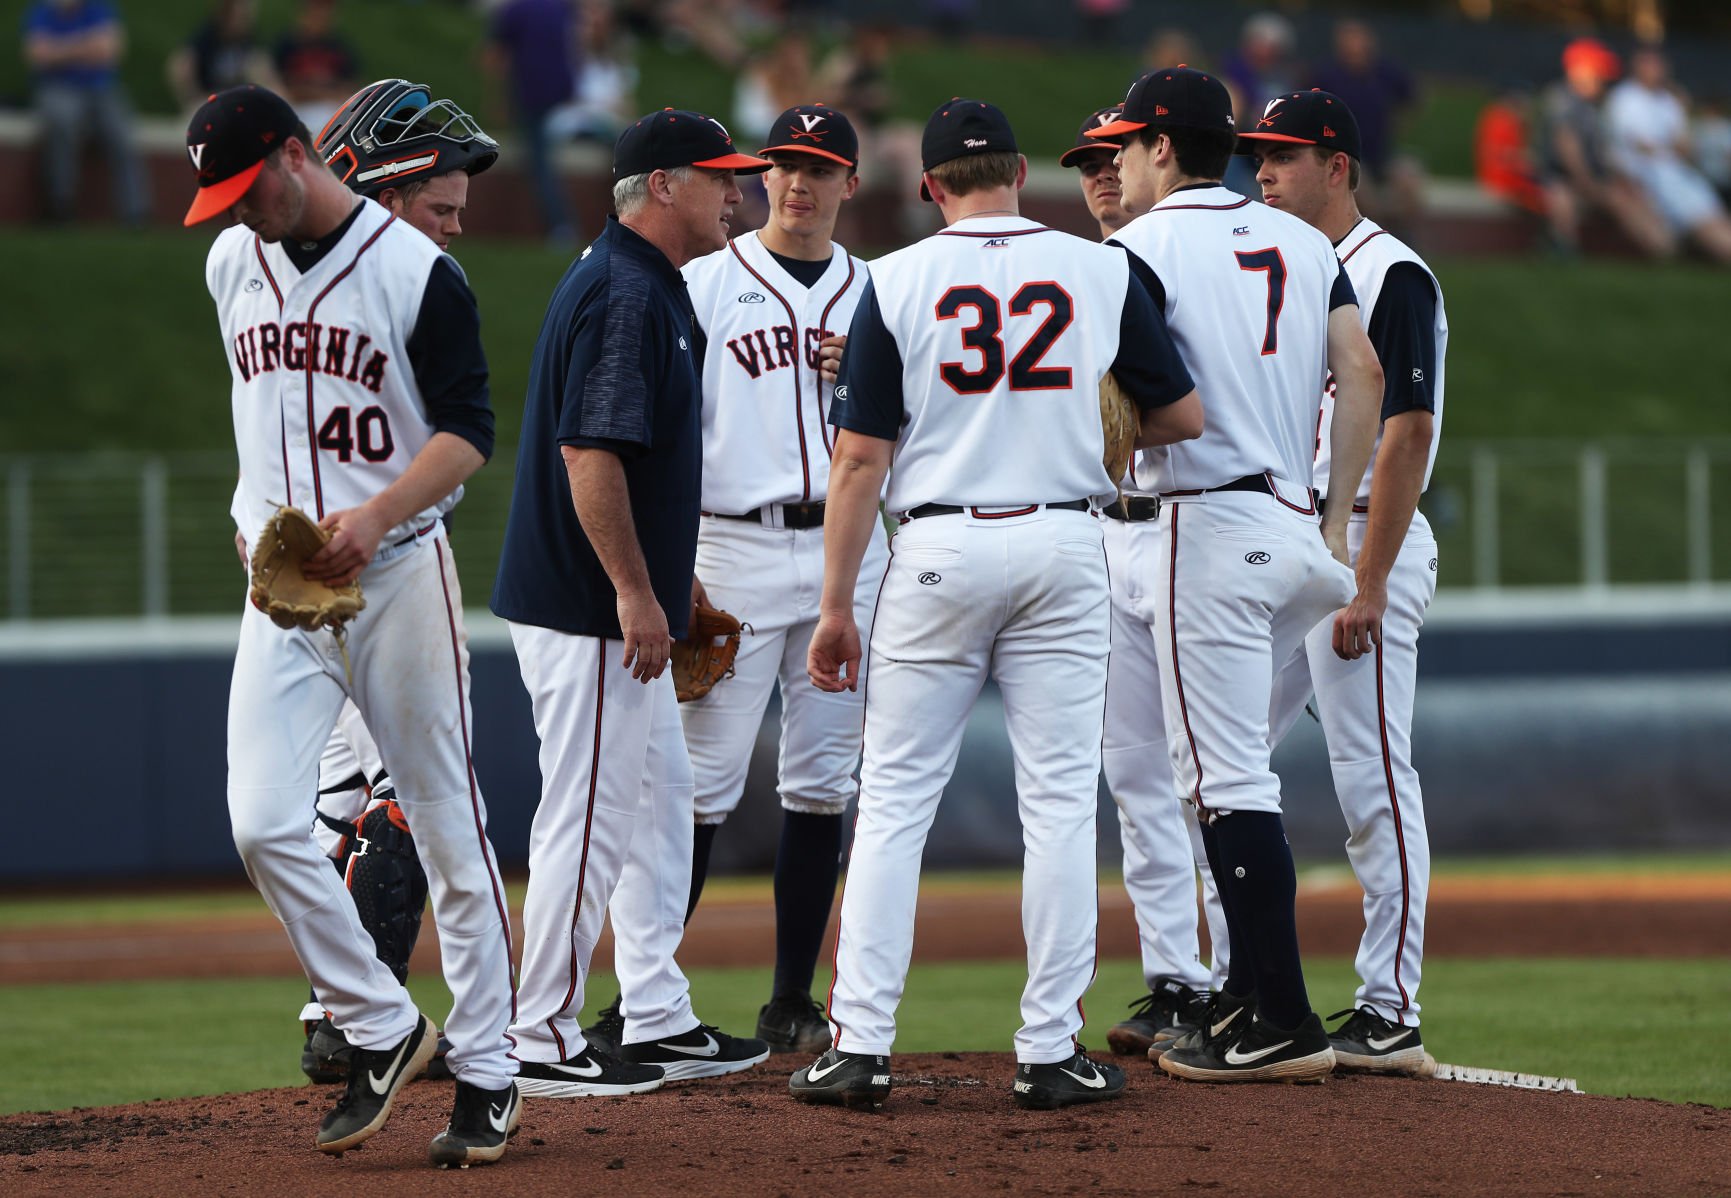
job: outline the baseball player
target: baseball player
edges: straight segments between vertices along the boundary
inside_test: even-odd
[[[313,149],[353,191],[378,201],[393,215],[422,232],[445,251],[460,233],[470,177],[489,168],[498,157],[497,143],[449,99],[434,100],[426,86],[390,78],[370,84],[348,99],[316,138]],[[382,960],[403,983],[419,932],[427,893],[427,877],[415,852],[412,836],[375,743],[353,702],[346,701],[321,760],[314,835],[341,872]],[[353,1052],[314,997],[300,1013],[306,1035],[301,1068],[315,1082],[344,1081]],[[442,1034],[428,1076],[449,1076],[444,1061],[450,1044]]]
[[[310,831],[319,757],[346,697],[352,699],[393,768],[396,790],[427,872],[454,1006],[446,1023],[457,1093],[450,1123],[430,1146],[434,1164],[456,1165],[498,1160],[520,1115],[506,1031],[514,1007],[509,926],[502,883],[485,832],[485,808],[471,765],[468,663],[458,581],[439,519],[493,448],[493,427],[476,304],[459,268],[428,239],[345,187],[311,149],[312,139],[285,100],[264,88],[244,85],[213,96],[190,120],[186,147],[200,184],[186,224],[231,212],[240,223],[216,236],[205,269],[233,379],[233,412],[241,478],[232,509],[239,531],[254,538],[281,503],[302,508],[333,535],[305,571],[336,586],[359,579],[368,606],[345,633],[284,631],[249,604],[244,610],[230,696],[228,805],[235,840],[250,877],[282,922],[320,1002],[355,1051],[345,1093],[321,1121],[316,1145],[328,1154],[346,1152],[380,1130],[402,1085],[426,1066],[435,1051],[434,1028],[384,962]]]
[[[828,693],[856,687],[865,653],[854,611],[859,563],[876,528],[878,495],[888,474],[887,506],[901,521],[872,627],[859,815],[842,910],[830,1011],[835,1046],[789,1081],[796,1099],[847,1105],[880,1103],[890,1092],[889,1056],[911,949],[921,853],[942,790],[953,770],[968,713],[988,674],[1002,691],[1025,841],[1023,926],[1029,967],[1012,1093],[1018,1105],[1048,1109],[1118,1096],[1125,1076],[1079,1051],[1080,1002],[1094,972],[1097,895],[1093,838],[1111,606],[1097,507],[1116,495],[1102,462],[1098,382],[1111,368],[1141,409],[1144,444],[1196,436],[1202,406],[1150,300],[1131,276],[1124,253],[1046,228],[1017,214],[1026,167],[1006,118],[991,104],[958,97],[935,110],[924,131],[922,195],[938,204],[948,228],[873,264],[872,279],[851,326],[831,419],[839,427],[831,474],[821,617],[808,654],[811,680]]]
[[[756,1034],[776,1051],[820,1052],[829,1047],[829,1027],[810,990],[836,887],[846,805],[855,796],[864,698],[858,691],[824,692],[810,686],[805,667],[823,576],[823,524],[833,437],[826,418],[833,387],[819,376],[821,345],[848,328],[869,276],[864,263],[831,241],[840,206],[858,190],[858,138],[847,116],[822,104],[792,107],[778,117],[760,155],[775,164],[763,177],[770,211],[765,225],[683,268],[707,348],[703,366],[703,517],[698,537],[697,574],[711,602],[749,624],[729,681],[680,709],[696,782],[691,906],[700,895],[715,834],[741,797],[752,748],[772,687],[779,687],[782,707],[778,786],[784,814],[775,865],[776,965],[770,1000],[760,1013]],[[855,599],[856,621],[867,628],[888,551],[882,534],[870,539]]]
[[[532,826],[522,982],[513,1032],[524,1093],[552,1097],[639,1092],[673,1080],[738,1072],[768,1057],[767,1043],[724,1034],[693,1016],[687,981],[674,960],[690,890],[693,779],[667,663],[673,639],[684,635],[692,605],[702,454],[698,332],[680,266],[727,245],[727,222],[740,198],[734,172],[767,170],[769,161],[738,153],[720,123],[697,113],[668,109],[645,116],[620,135],[613,154],[615,218],[567,272],[554,293],[533,355],[518,466],[492,609],[508,621],[540,738],[543,793]],[[595,942],[610,911],[624,1003],[622,1059],[587,1041],[576,1023]]]
[[[1154,552],[1145,581],[1163,615],[1156,640],[1168,750],[1177,783],[1206,823],[1202,836],[1229,926],[1230,971],[1204,1026],[1165,1050],[1158,1064],[1174,1076],[1210,1081],[1319,1080],[1334,1068],[1334,1052],[1305,992],[1294,918],[1295,875],[1279,812],[1279,783],[1268,764],[1272,675],[1324,615],[1342,606],[1353,651],[1374,621],[1365,596],[1355,598],[1344,545],[1349,502],[1319,513],[1311,486],[1317,395],[1330,369],[1338,385],[1330,455],[1339,481],[1355,493],[1371,449],[1381,373],[1360,321],[1352,289],[1327,239],[1295,216],[1256,206],[1220,184],[1236,142],[1231,101],[1219,79],[1179,66],[1145,74],[1132,86],[1119,119],[1092,132],[1121,143],[1118,159],[1125,208],[1138,215],[1113,238],[1129,250],[1165,314],[1180,351],[1208,398],[1208,429],[1198,441],[1144,452],[1135,474],[1161,497]]]
[[[1411,1073],[1424,1063],[1418,1000],[1430,859],[1419,780],[1411,759],[1411,728],[1419,630],[1436,585],[1437,543],[1416,501],[1428,484],[1440,433],[1448,327],[1440,286],[1418,254],[1357,211],[1354,189],[1359,173],[1359,132],[1353,113],[1337,95],[1311,90],[1271,100],[1256,128],[1240,137],[1256,151],[1265,204],[1308,221],[1332,240],[1360,301],[1360,313],[1385,373],[1377,449],[1352,502],[1347,541],[1360,589],[1382,613],[1368,653],[1345,661],[1333,651],[1334,623],[1320,622],[1276,681],[1275,738],[1298,716],[1313,686],[1328,745],[1335,787],[1349,831],[1347,853],[1363,889],[1366,924],[1356,961],[1361,983],[1346,1022],[1330,1034],[1338,1064],[1349,1068]],[[1329,432],[1336,400],[1325,390],[1315,478],[1317,490],[1336,502],[1345,494],[1331,485]]]
[[[1150,576],[1158,501],[1136,477],[1133,469],[1119,484],[1120,498],[1106,507],[1105,546],[1112,591],[1112,633],[1102,757],[1103,775],[1119,809],[1124,881],[1137,920],[1146,994],[1131,1004],[1130,1015],[1107,1031],[1108,1046],[1118,1054],[1143,1054],[1194,1029],[1205,1010],[1211,981],[1223,981],[1228,953],[1224,921],[1193,811],[1179,799],[1166,754],[1155,642],[1158,620],[1156,596],[1141,583]],[[1060,165],[1076,168],[1083,198],[1105,241],[1132,219],[1123,207],[1115,159],[1120,144],[1087,136],[1089,132],[1118,119],[1118,106],[1096,110],[1081,124],[1076,143],[1059,158]],[[1213,949],[1213,971],[1200,963],[1197,929],[1196,877],[1200,870]]]

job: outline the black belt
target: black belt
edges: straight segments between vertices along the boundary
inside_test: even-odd
[[[782,528],[796,530],[823,527],[825,502],[819,501],[810,503],[780,505],[782,509]],[[763,524],[765,508],[759,507],[750,511],[738,514],[707,512],[702,514],[719,518]]]
[[[1207,488],[1162,492],[1161,497],[1193,496],[1216,492],[1256,492],[1270,495],[1291,507],[1296,507],[1280,497],[1266,474],[1260,473],[1246,476],[1218,486]],[[1311,513],[1316,512],[1318,505],[1316,493],[1307,487],[1303,490],[1310,501]]]
[[[910,520],[929,516],[970,513],[979,519],[998,519],[1016,517],[1033,514],[1043,507],[1048,510],[1088,511],[1092,505],[1088,499],[1072,501],[1011,507],[1007,510],[996,512],[983,512],[980,508],[931,503],[922,505],[906,512],[903,519]]]
[[[1111,519],[1128,523],[1153,521],[1158,517],[1160,502],[1157,497],[1142,495],[1121,495],[1120,499],[1103,509],[1104,514]]]
[[[414,533],[392,544],[392,548],[405,546],[430,533],[438,525],[439,521],[437,518],[426,526]]]

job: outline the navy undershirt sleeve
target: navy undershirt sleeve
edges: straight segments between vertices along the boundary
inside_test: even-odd
[[[1399,262],[1389,268],[1375,303],[1367,333],[1383,366],[1385,385],[1381,416],[1383,420],[1414,408],[1435,412],[1435,386],[1437,369],[1435,328],[1436,288],[1431,276],[1414,262]]]
[[[1339,307],[1357,304],[1357,296],[1343,265],[1339,267],[1331,289],[1329,304],[1330,313]]]
[[[1127,395],[1144,411],[1178,401],[1194,390],[1194,383],[1172,340],[1161,308],[1157,308],[1132,268],[1122,313],[1118,353],[1110,369]],[[1132,263],[1138,261],[1133,255],[1127,255]]]
[[[410,365],[434,431],[451,433],[471,443],[484,458],[491,456],[494,445],[494,415],[490,405],[489,372],[480,335],[480,319],[476,300],[454,259],[443,255],[432,265],[414,328],[407,342]]]
[[[884,324],[873,284],[868,281],[851,324],[829,415],[831,425],[892,442],[899,437],[904,415],[903,360],[895,339]]]

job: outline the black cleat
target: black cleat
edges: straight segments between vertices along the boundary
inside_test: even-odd
[[[1327,1034],[1339,1068],[1350,1070],[1410,1075],[1422,1071],[1427,1059],[1418,1028],[1388,1021],[1367,1005],[1356,1009],[1337,1012],[1327,1018],[1334,1019],[1349,1016],[1341,1026]]]
[[[831,1046],[831,1032],[822,1010],[807,992],[779,994],[761,1009],[756,1030],[757,1037],[768,1044],[772,1052],[822,1053]]]
[[[440,1168],[461,1167],[497,1161],[504,1155],[508,1140],[519,1128],[522,1102],[514,1083],[501,1090],[484,1090],[458,1080],[452,1114],[446,1129],[430,1141],[429,1162]]]
[[[1080,1051],[1066,1061],[1048,1064],[1018,1064],[1012,1089],[1015,1104],[1027,1109],[1050,1110],[1081,1103],[1101,1101],[1117,1098],[1125,1087],[1125,1075],[1119,1067],[1111,1063],[1097,1064]]]
[[[410,1033],[396,1045],[382,1050],[355,1049],[345,1093],[322,1120],[316,1143],[320,1151],[337,1155],[366,1141],[384,1125],[398,1091],[426,1067],[436,1048],[436,1031],[424,1014]]]
[[[331,1084],[343,1082],[348,1078],[354,1050],[326,1015],[317,1021],[305,1021],[306,1038],[301,1057],[301,1070],[315,1084]]]
[[[651,1091],[659,1088],[666,1079],[663,1070],[656,1066],[622,1062],[610,1053],[594,1045],[587,1045],[582,1052],[561,1062],[520,1062],[517,1088],[525,1096],[561,1098],[595,1096],[617,1096]]]
[[[850,1053],[831,1048],[809,1066],[794,1073],[790,1078],[789,1089],[794,1098],[805,1102],[856,1107],[880,1106],[890,1094],[892,1083],[888,1056]]]
[[[663,1070],[668,1081],[687,1080],[738,1073],[768,1058],[770,1047],[762,1040],[730,1036],[709,1025],[699,1024],[687,1032],[654,1040],[626,1044],[621,1053],[622,1060],[630,1064],[657,1066]]]
[[[1177,1039],[1200,1026],[1210,998],[1171,978],[1158,978],[1149,993],[1131,1004],[1129,1017],[1113,1026],[1107,1033],[1108,1047],[1117,1055],[1145,1054],[1155,1043]]]
[[[616,995],[611,1004],[601,1009],[594,1023],[582,1029],[585,1041],[591,1046],[598,1048],[614,1057],[620,1056],[624,1037],[624,1019],[621,1012],[622,996]]]
[[[1241,999],[1221,990],[1211,996],[1202,1010],[1196,1026],[1176,1039],[1156,1040],[1146,1051],[1147,1058],[1156,1065],[1164,1053],[1178,1047],[1193,1049],[1205,1046],[1217,1038],[1233,1035],[1242,1021],[1247,1022],[1255,1013],[1255,996]]]
[[[1233,1019],[1235,1028],[1192,1047],[1193,1036],[1164,1052],[1158,1066],[1171,1075],[1188,1080],[1224,1083],[1266,1081],[1289,1082],[1321,1082],[1333,1071],[1336,1057],[1319,1018],[1312,1012],[1294,1029],[1280,1029],[1259,1017]]]

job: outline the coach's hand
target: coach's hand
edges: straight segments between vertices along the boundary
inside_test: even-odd
[[[1386,585],[1380,584],[1362,584],[1349,605],[1337,612],[1334,619],[1332,641],[1334,650],[1341,659],[1351,661],[1373,651],[1382,640],[1382,622],[1387,603]]]
[[[836,382],[841,362],[848,336],[838,334],[822,339],[819,348],[819,370],[823,381],[832,384]]]
[[[690,626],[694,627],[697,620],[697,612],[699,607],[714,607],[708,598],[706,590],[698,577],[694,574],[692,582],[691,601],[691,607],[689,615]]]
[[[836,693],[857,690],[862,652],[858,628],[851,612],[844,615],[822,614],[809,644],[808,659],[808,675],[813,685],[826,692]]]
[[[325,547],[307,561],[303,569],[306,577],[335,586],[342,586],[354,581],[376,554],[382,539],[389,527],[369,504],[330,513],[320,521],[320,527],[330,532],[332,537]]]
[[[667,667],[673,645],[665,613],[651,590],[618,594],[616,607],[624,644],[621,665],[629,669],[636,680],[646,684],[660,677]]]

